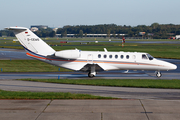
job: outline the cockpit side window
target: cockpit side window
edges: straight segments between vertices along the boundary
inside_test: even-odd
[[[149,54],[147,54],[147,58],[148,56],[149,60],[153,60],[155,58]]]
[[[144,54],[142,54],[142,59],[148,60],[146,59],[148,59],[146,55]]]

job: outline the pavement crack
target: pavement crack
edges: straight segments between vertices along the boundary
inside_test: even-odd
[[[101,120],[103,120],[103,113],[101,113]]]
[[[53,100],[50,100],[50,101],[45,107],[41,113],[40,111],[40,113],[35,120],[37,120],[41,115],[47,108],[51,103]]]
[[[148,120],[150,120],[147,113],[150,113],[148,112],[147,112],[141,100],[139,99],[140,102],[142,107],[143,107],[144,110],[145,111],[140,113],[145,113],[146,116]]]

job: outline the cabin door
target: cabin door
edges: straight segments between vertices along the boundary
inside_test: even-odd
[[[133,55],[132,58],[134,61],[135,63],[136,61],[136,55]]]
[[[93,64],[93,55],[92,54],[88,54],[87,59],[87,63],[92,64]]]

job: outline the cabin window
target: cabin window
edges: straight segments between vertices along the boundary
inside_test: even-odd
[[[100,55],[99,53],[98,58],[101,58],[101,54]]]
[[[146,55],[144,54],[142,54],[142,59],[146,59],[147,60],[148,59]]]
[[[125,58],[123,57],[125,56],[121,55],[121,59]]]
[[[108,57],[106,56],[108,55],[104,55],[104,58]]]
[[[115,55],[116,60],[118,57],[118,55]]]
[[[126,55],[126,59],[129,59],[129,55]]]
[[[109,55],[109,58],[112,58],[112,55]]]

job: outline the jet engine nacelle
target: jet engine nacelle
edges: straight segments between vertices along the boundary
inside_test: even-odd
[[[58,57],[69,59],[76,59],[80,57],[80,51],[76,49],[77,50],[64,50],[55,52],[55,56]]]

